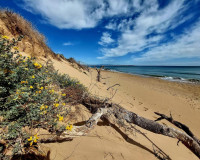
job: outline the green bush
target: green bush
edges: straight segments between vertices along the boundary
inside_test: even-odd
[[[76,87],[85,91],[85,87],[75,80],[73,80],[67,75],[62,75],[55,71],[50,70],[48,65],[44,66],[37,62],[35,58],[28,57],[27,58],[19,54],[18,48],[16,47],[17,43],[23,38],[19,37],[16,41],[15,39],[9,40],[7,36],[1,36],[0,39],[0,140],[4,140],[4,143],[0,141],[0,159],[5,159],[13,156],[25,152],[24,148],[28,148],[36,146],[39,138],[37,134],[33,135],[24,128],[31,130],[43,128],[51,132],[61,131],[65,130],[65,126],[58,127],[58,122],[63,120],[63,118],[67,115],[69,110],[66,108],[67,98],[65,93],[62,93],[62,89],[69,86]],[[13,152],[8,157],[7,153],[8,150]]]

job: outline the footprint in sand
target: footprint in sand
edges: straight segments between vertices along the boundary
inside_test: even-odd
[[[140,102],[139,101],[139,105],[142,105],[144,103]]]

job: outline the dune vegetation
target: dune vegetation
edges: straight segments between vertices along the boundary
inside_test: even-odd
[[[66,88],[74,88],[82,91],[86,91],[85,87],[76,80],[71,79],[68,75],[60,75],[50,64],[43,65],[37,62],[36,58],[23,56],[19,53],[17,45],[19,41],[23,38],[19,37],[16,41],[15,39],[10,39],[6,36],[1,36],[0,39],[0,90],[0,140],[1,144],[0,149],[0,159],[5,159],[20,154],[25,154],[30,151],[30,148],[37,148],[37,144],[40,139],[37,133],[42,129],[48,130],[49,132],[57,134],[65,130],[71,130],[72,124],[58,125],[58,123],[63,121],[63,120],[70,110],[67,104],[72,97],[66,94]]]

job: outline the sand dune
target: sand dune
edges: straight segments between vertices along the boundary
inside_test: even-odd
[[[175,119],[182,122],[190,127],[190,128],[197,136],[200,131],[199,123],[200,121],[200,103],[199,99],[200,89],[199,85],[172,82],[151,78],[142,77],[125,74],[106,71],[102,71],[102,77],[107,79],[103,79],[102,83],[96,82],[96,71],[92,70],[87,75],[71,67],[68,62],[61,62],[53,60],[55,68],[59,70],[61,73],[65,73],[77,79],[86,86],[88,87],[91,93],[103,98],[112,97],[112,92],[107,90],[108,87],[117,83],[121,86],[116,86],[117,92],[112,101],[116,103],[120,103],[126,109],[131,110],[140,115],[153,120],[157,118],[154,113],[156,111],[169,115],[170,111]],[[46,145],[51,149],[51,159],[61,160],[62,159],[78,160],[79,159],[84,160],[89,159],[91,160],[95,159],[99,160],[108,159],[124,159],[128,160],[133,159],[157,159],[153,154],[153,149],[151,144],[141,135],[137,133],[134,135],[129,135],[130,139],[126,139],[122,132],[116,130],[110,126],[106,126],[101,123],[99,123],[97,127],[88,135],[84,137],[74,139],[73,141]],[[173,159],[180,159],[178,160],[199,159],[194,155],[184,146],[180,143],[177,147],[177,140],[149,132],[138,127],[143,132],[161,148],[165,152]],[[88,119],[90,115],[82,105],[82,110],[81,115],[76,115],[81,122]],[[160,122],[170,125],[172,125],[165,121]]]

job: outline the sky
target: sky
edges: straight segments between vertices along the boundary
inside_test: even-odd
[[[46,37],[48,46],[56,53],[62,54],[67,58],[72,57],[81,62],[87,64],[143,65],[171,65],[175,66],[182,65],[186,66],[191,65],[200,65],[200,0],[0,0],[0,8],[8,8],[18,13],[31,22],[36,29]]]

